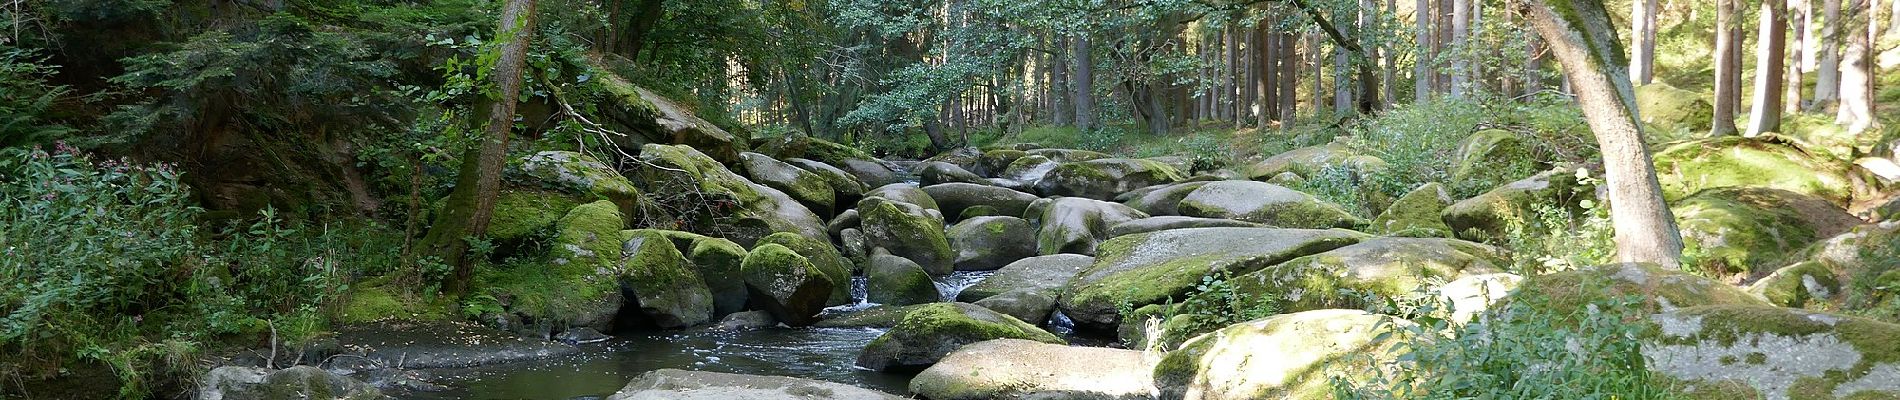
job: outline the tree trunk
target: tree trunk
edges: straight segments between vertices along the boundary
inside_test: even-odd
[[[1237,41],[1237,30],[1230,27],[1223,31],[1221,47],[1225,58],[1225,63],[1221,68],[1221,86],[1222,90],[1221,98],[1227,102],[1216,104],[1221,114],[1219,119],[1223,121],[1237,121],[1238,115],[1237,109],[1242,102],[1237,99],[1236,68],[1239,64]]]
[[[1815,86],[1811,110],[1823,112],[1831,110],[1839,99],[1841,58],[1840,51],[1843,28],[1841,9],[1843,0],[1823,0],[1822,20],[1820,23],[1819,62],[1815,70],[1816,74]]]
[[[1429,100],[1434,86],[1433,77],[1433,71],[1429,65],[1436,59],[1434,37],[1431,27],[1430,10],[1432,10],[1431,0],[1417,0],[1415,7],[1415,34],[1417,49],[1413,69],[1415,97],[1415,102],[1423,102]]]
[[[628,36],[624,44],[625,54],[629,60],[636,60],[646,48],[646,36],[657,24],[664,14],[664,0],[638,0],[626,32]]]
[[[1755,94],[1747,134],[1751,136],[1778,131],[1782,112],[1781,97],[1763,94],[1781,92],[1782,74],[1773,72],[1782,70],[1785,59],[1786,23],[1785,0],[1765,0],[1762,4],[1758,29],[1758,46],[1756,66]]]
[[[1803,71],[1810,71],[1814,66],[1815,39],[1809,26],[1812,21],[1812,11],[1799,11],[1809,9],[1808,0],[1788,0],[1790,7],[1788,23],[1788,29],[1798,42],[1787,48],[1789,55],[1795,61],[1786,63],[1783,91],[1782,109],[1784,113],[1799,113],[1803,106]],[[1803,12],[1806,16],[1802,18],[1792,18],[1794,12]]]
[[[1631,40],[1634,48],[1631,54],[1629,73],[1635,80],[1635,84],[1648,84],[1652,82],[1653,76],[1653,66],[1655,51],[1656,20],[1657,6],[1656,0],[1632,0],[1631,29]]]
[[[1073,62],[1070,87],[1073,99],[1072,103],[1075,110],[1074,123],[1078,129],[1087,132],[1097,128],[1095,120],[1095,103],[1093,95],[1093,63],[1091,55],[1092,49],[1090,40],[1085,34],[1072,39],[1070,51]]]
[[[1739,105],[1741,81],[1740,76],[1742,36],[1736,2],[1741,0],[1717,0],[1717,18],[1715,62],[1714,102],[1711,135],[1716,136],[1735,135],[1737,130],[1734,121],[1736,109]],[[1778,71],[1769,71],[1765,73],[1778,73]]]
[[[1844,62],[1839,65],[1840,83],[1839,109],[1836,116],[1836,123],[1847,127],[1849,133],[1858,134],[1867,130],[1873,122],[1872,106],[1873,102],[1873,63],[1872,38],[1878,25],[1873,24],[1876,9],[1868,7],[1867,0],[1852,0],[1846,12],[1847,17],[1843,24],[1845,39]]]
[[[1302,57],[1299,53],[1299,36],[1291,32],[1282,32],[1278,41],[1280,57],[1279,80],[1278,111],[1282,129],[1290,128],[1297,117],[1298,90],[1300,65]]]
[[[1469,32],[1472,7],[1472,0],[1453,0],[1451,19],[1451,36],[1455,55],[1452,61],[1449,86],[1451,96],[1455,98],[1464,98],[1466,88],[1470,83],[1470,70],[1469,55],[1472,49],[1467,49],[1466,38]]]
[[[1267,21],[1262,21],[1259,27],[1255,28],[1256,43],[1258,47],[1254,54],[1255,58],[1254,63],[1256,78],[1255,83],[1255,98],[1258,109],[1257,113],[1256,129],[1263,130],[1268,126],[1273,118],[1277,113],[1277,102],[1275,96],[1277,89],[1277,69],[1274,65],[1277,61],[1277,52],[1274,43],[1277,36],[1271,32]]]
[[[1396,80],[1396,59],[1392,45],[1394,41],[1388,40],[1382,43],[1378,50],[1378,58],[1382,63],[1380,84],[1382,93],[1381,102],[1381,109],[1388,110],[1394,106],[1397,91]],[[1375,19],[1379,16],[1389,13],[1396,15],[1397,10],[1396,5],[1398,0],[1386,0],[1384,12],[1375,12],[1371,14]]]
[[[465,238],[484,236],[492,218],[501,183],[501,174],[507,155],[507,142],[511,132],[534,24],[535,0],[509,0],[504,4],[495,40],[505,40],[492,67],[495,80],[492,94],[484,98],[485,120],[479,141],[467,149],[459,171],[456,185],[446,201],[448,205],[422,241],[425,247],[455,269],[443,287],[447,293],[459,296],[465,292],[472,277],[475,261],[467,259],[468,243]]]
[[[1073,94],[1070,90],[1070,66],[1066,40],[1058,37],[1051,39],[1051,46],[1054,50],[1049,56],[1051,63],[1051,74],[1049,92],[1052,104],[1051,114],[1053,124],[1057,126],[1071,126],[1076,113],[1072,102]]]
[[[1664,201],[1650,157],[1643,143],[1641,125],[1635,115],[1635,98],[1630,79],[1623,68],[1625,56],[1601,0],[1528,0],[1525,9],[1532,25],[1551,47],[1577,92],[1579,104],[1596,136],[1603,158],[1612,221],[1619,260],[1627,262],[1652,262],[1673,268],[1678,268],[1683,248],[1680,234]]]

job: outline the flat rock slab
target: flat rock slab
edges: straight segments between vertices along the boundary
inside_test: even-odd
[[[469,323],[388,321],[364,325],[346,327],[338,331],[338,340],[347,354],[360,356],[385,367],[411,369],[442,368],[464,368],[530,360],[572,354],[580,351],[575,347],[558,342],[529,338]]]
[[[641,375],[607,400],[796,400],[819,399],[854,400],[898,400],[904,398],[882,392],[842,384],[788,377],[750,375],[668,369],[662,369]]]
[[[1150,375],[1157,360],[1135,350],[1057,345],[1017,339],[998,339],[964,346],[922,372],[910,382],[910,390],[921,396],[935,400],[1042,399],[1086,399],[1115,400],[1153,399],[1157,393]]]
[[[1245,274],[1298,257],[1314,254],[1353,244],[1370,237],[1361,233],[1336,229],[1223,228],[1176,229],[1117,237],[1102,244],[1100,254],[1092,266],[1078,274],[1060,299],[1059,306],[1079,327],[1103,331],[1114,330],[1120,319],[1119,310],[1124,303],[1138,308],[1186,295],[1207,276]]]

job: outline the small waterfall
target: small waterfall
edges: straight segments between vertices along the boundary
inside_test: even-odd
[[[951,274],[933,279],[944,301],[949,302],[955,301],[956,297],[965,289],[978,283],[994,274],[994,271],[953,271]]]

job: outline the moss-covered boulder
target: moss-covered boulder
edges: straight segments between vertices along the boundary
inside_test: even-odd
[[[1026,154],[1030,156],[1039,156],[1060,163],[1089,161],[1099,159],[1112,158],[1107,154],[1086,150],[1045,148],[1039,149],[1026,150]]]
[[[641,194],[629,180],[613,168],[588,155],[569,151],[542,151],[523,158],[520,166],[524,173],[553,187],[581,195],[590,200],[609,200],[620,206],[623,213],[630,213],[639,201]]]
[[[1713,113],[1711,103],[1699,93],[1678,88],[1662,82],[1656,82],[1635,87],[1638,113],[1642,120],[1652,131],[1665,135],[1675,132],[1698,134],[1709,132],[1711,126]]]
[[[1643,307],[1650,310],[1661,311],[1685,307],[1722,304],[1767,305],[1766,301],[1735,287],[1707,278],[1676,270],[1669,270],[1653,263],[1616,263],[1581,268],[1529,277],[1519,286],[1518,293],[1534,293],[1543,297],[1542,305],[1557,310],[1572,310],[1581,309],[1592,303],[1601,303],[1625,296],[1634,296],[1641,299]]]
[[[1078,162],[1069,162],[1059,165],[1037,182],[1036,188],[1039,193],[1046,196],[1070,196],[1101,200],[1109,200],[1124,192],[1139,188],[1184,180],[1186,176],[1171,166],[1150,160],[1135,159],[1109,158]]]
[[[1193,181],[1161,186],[1141,192],[1136,196],[1131,196],[1124,204],[1152,215],[1164,216],[1181,215],[1178,207],[1182,200],[1194,191],[1210,183],[1206,181]]]
[[[848,172],[826,163],[814,160],[799,158],[793,158],[784,160],[787,163],[819,176],[832,188],[835,202],[833,203],[841,206],[854,205],[870,187],[857,177]]]
[[[1363,308],[1370,305],[1364,303],[1372,298],[1397,299],[1421,290],[1433,290],[1436,285],[1467,276],[1502,272],[1510,263],[1503,250],[1491,246],[1454,239],[1424,238],[1375,238],[1325,252],[1298,258],[1253,272],[1233,277],[1226,282],[1237,292],[1243,294],[1239,307],[1252,308],[1265,304],[1282,313],[1331,308]],[[1216,304],[1212,294],[1197,294],[1201,304]]]
[[[866,192],[864,197],[868,198],[875,197],[916,205],[927,209],[943,211],[935,199],[916,185],[901,183],[895,183],[878,187]]]
[[[859,202],[858,209],[863,219],[862,228],[866,238],[866,249],[884,248],[892,254],[912,260],[934,275],[947,275],[952,271],[956,255],[945,236],[945,229],[941,219],[932,217],[923,207],[880,197],[869,197]]]
[[[686,230],[703,234],[728,238],[742,245],[750,246],[760,238],[775,232],[789,232],[809,237],[821,237],[825,234],[823,221],[808,208],[781,191],[754,183],[726,168],[710,157],[690,147],[650,144],[643,147],[640,157],[646,167],[635,172],[651,198],[673,210],[686,210],[687,214],[672,216],[686,221]]]
[[[1833,308],[1831,302],[1837,299],[1838,295],[1843,294],[1844,289],[1834,272],[1821,263],[1813,261],[1802,261],[1775,270],[1746,288],[1750,293],[1762,297],[1777,306],[1800,308],[1812,307],[1822,309]]]
[[[1352,228],[1366,226],[1366,221],[1349,213],[1341,207],[1308,194],[1269,183],[1249,181],[1221,181],[1210,183],[1191,192],[1180,201],[1179,210],[1183,215],[1196,217],[1230,219],[1261,223],[1277,227],[1296,228]]]
[[[1022,182],[1032,187],[1036,184],[1050,171],[1056,168],[1060,163],[1043,156],[1035,155],[1029,155],[1012,161],[1012,163],[997,177]]]
[[[984,152],[971,172],[988,177],[1003,177],[1002,175],[1012,163],[1028,155],[1025,151],[1010,149],[996,149]]]
[[[910,312],[920,308],[940,303],[929,303],[923,304],[898,306],[886,305],[880,305],[856,311],[852,311],[836,315],[828,315],[822,320],[811,326],[822,328],[865,328],[888,329],[894,326],[899,322]],[[948,303],[961,307],[978,307],[967,303]]]
[[[1244,168],[1242,173],[1248,180],[1267,181],[1284,173],[1290,172],[1300,177],[1310,179],[1327,169],[1342,169],[1358,176],[1363,176],[1387,167],[1386,162],[1375,157],[1360,155],[1343,144],[1333,143],[1322,145],[1295,149],[1269,157]]]
[[[682,328],[706,323],[712,321],[714,311],[713,296],[696,268],[674,245],[666,236],[653,232],[623,231],[622,253],[618,263],[624,271],[620,283],[623,293],[632,296],[624,307],[637,307],[638,315],[621,311],[620,316],[639,315],[659,328]],[[625,326],[629,321],[616,321]]]
[[[922,184],[927,186],[955,182],[989,185],[988,179],[967,170],[955,164],[936,161],[927,161],[917,164],[914,168]]]
[[[935,400],[1049,399],[1153,399],[1154,390],[1150,376],[1154,364],[1141,351],[1050,344],[1020,339],[999,339],[963,346],[913,378],[909,387],[913,393]]]
[[[1442,184],[1434,183],[1426,183],[1402,196],[1384,211],[1372,220],[1368,228],[1368,232],[1386,235],[1418,237],[1450,237],[1452,230],[1441,217],[1443,210],[1453,203],[1453,199]]]
[[[1675,382],[1675,386],[1693,398],[1706,399],[1764,398],[1769,399],[1879,399],[1900,398],[1900,326],[1858,317],[1767,306],[1739,305],[1711,305],[1679,309],[1652,316],[1658,334],[1643,343],[1642,351],[1649,371]]]
[[[537,236],[550,232],[555,223],[570,210],[580,204],[574,195],[545,190],[510,188],[501,191],[497,198],[487,233],[489,239],[497,245],[499,250],[511,250],[526,244]]]
[[[1039,212],[1032,207],[1029,213],[1037,214],[1040,226],[1036,235],[1037,254],[1045,255],[1067,253],[1094,255],[1098,244],[1108,238],[1108,228],[1116,224],[1148,217],[1146,214],[1121,204],[1076,197],[1056,198],[1041,207]]]
[[[945,217],[961,216],[963,211],[971,207],[986,206],[995,209],[998,215],[1011,216],[1022,216],[1029,204],[1038,198],[1034,195],[1002,187],[965,183],[944,183],[921,188],[937,204]]]
[[[974,302],[990,297],[1013,291],[1029,291],[1053,297],[1059,296],[1070,280],[1094,262],[1094,257],[1072,254],[1059,254],[1054,255],[1031,257],[1015,261],[995,271],[992,275],[973,285],[966,288],[958,294],[957,301]]]
[[[997,269],[1017,260],[1037,255],[1035,246],[1036,230],[1028,221],[1020,218],[1000,216],[970,218],[948,228],[947,238],[952,249],[955,253],[954,269],[966,271],[985,271]]]
[[[1187,228],[1123,236],[1102,243],[1100,255],[1090,267],[1079,274],[1060,298],[1060,308],[1081,328],[1106,331],[1116,328],[1120,318],[1118,310],[1125,306],[1139,307],[1184,298],[1206,277],[1224,274],[1241,275],[1299,257],[1314,254],[1357,243],[1368,236],[1351,231],[1261,228]]]
[[[831,280],[823,271],[815,267],[803,256],[785,246],[774,244],[764,244],[753,249],[742,262],[742,271],[749,294],[749,300],[753,306],[771,313],[775,319],[792,326],[804,326],[815,322],[835,287],[841,285]]]
[[[822,176],[799,168],[787,163],[759,153],[743,152],[740,156],[742,169],[752,181],[786,193],[812,211],[820,215],[832,215],[836,196],[830,183]]]
[[[826,227],[827,233],[835,238],[840,236],[844,230],[860,228],[862,223],[861,215],[855,208],[845,210],[827,222]]]
[[[1332,399],[1334,395],[1333,379],[1343,378],[1355,384],[1377,387],[1371,378],[1406,368],[1392,344],[1407,340],[1406,320],[1355,310],[1315,310],[1275,316],[1234,325],[1190,340],[1178,350],[1167,354],[1155,367],[1153,379],[1162,399],[1200,399],[1204,400],[1281,399],[1313,400]]]
[[[1018,290],[987,297],[973,304],[1031,323],[1040,325],[1048,320],[1056,308],[1056,296],[1029,290]]]
[[[961,221],[980,217],[993,216],[1011,216],[1009,215],[1003,215],[1003,213],[994,207],[986,205],[978,205],[965,208],[958,213],[956,220]],[[1020,213],[1015,215],[1022,215]]]
[[[1173,229],[1217,227],[1265,227],[1265,225],[1257,223],[1227,219],[1205,218],[1176,216],[1159,216],[1128,221],[1113,225],[1109,229],[1109,237],[1114,237],[1133,234]]]
[[[567,325],[592,327],[604,330],[613,327],[613,318],[622,306],[621,279],[625,271],[623,246],[628,239],[622,229],[624,220],[614,203],[602,200],[572,208],[556,225],[557,233],[550,251],[551,262],[544,271],[515,271],[510,278],[488,281],[489,288],[516,300],[510,307],[543,320],[563,322]],[[558,287],[559,296],[541,296],[537,294],[556,292]]]
[[[1890,322],[1900,322],[1900,316],[1887,307],[1899,293],[1890,288],[1900,287],[1900,222],[1892,221],[1856,227],[1848,232],[1823,240],[1807,251],[1809,259],[1777,270],[1749,287],[1750,292],[1763,296],[1776,305],[1832,312],[1853,312]]]
[[[1436,310],[1434,315],[1455,324],[1469,323],[1498,305],[1523,283],[1524,277],[1509,273],[1493,273],[1487,274],[1467,275],[1439,286],[1433,293],[1446,304],[1448,309]]]
[[[856,267],[826,240],[780,232],[773,234],[759,240],[758,245],[776,244],[786,247],[806,258],[811,265],[825,274],[833,283],[848,282]],[[849,284],[834,285],[832,292],[826,301],[827,306],[848,304],[852,301]]]
[[[1551,207],[1561,211],[1574,211],[1578,206],[1579,202],[1592,196],[1591,187],[1580,182],[1578,171],[1558,168],[1496,188],[1482,194],[1454,203],[1442,211],[1441,218],[1458,238],[1476,241],[1502,240],[1513,226],[1527,225],[1538,216],[1539,207]]]
[[[361,381],[310,366],[297,366],[275,371],[262,368],[235,366],[225,366],[212,369],[200,380],[195,399],[204,400],[377,400],[390,398],[374,387]]]
[[[1519,134],[1504,129],[1488,129],[1475,132],[1461,141],[1451,169],[1450,182],[1460,189],[1481,190],[1501,185],[1548,168]]]
[[[908,259],[882,252],[870,256],[865,268],[866,286],[866,301],[889,306],[899,306],[941,302],[943,297],[931,279],[930,275],[914,262]]]
[[[1818,241],[1844,232],[1861,221],[1825,200],[1780,189],[1730,187],[1705,190],[1673,203],[1671,209],[1677,219],[1691,262],[1684,267],[1710,277],[1720,277],[1732,282],[1750,282],[1768,275],[1772,270],[1799,260],[1801,250]]]
[[[1728,136],[1673,144],[1656,153],[1654,160],[1665,197],[1673,202],[1705,189],[1724,187],[1760,187],[1786,190],[1827,199],[1837,205],[1845,205],[1850,200],[1852,189],[1847,163],[1818,154],[1773,134],[1753,138]]]
[[[689,146],[704,152],[720,162],[725,163],[738,162],[738,152],[746,150],[747,144],[744,138],[733,135],[716,125],[697,116],[694,109],[645,88],[635,87],[634,90],[643,101],[655,111],[653,121],[658,129],[653,130],[635,129],[654,143]],[[612,81],[616,79],[602,79],[603,82]]]
[[[966,345],[989,340],[1010,338],[1031,340],[1045,343],[1066,344],[1063,340],[1035,326],[1012,317],[972,305],[936,303],[917,307],[910,311],[891,329],[870,342],[858,357],[856,364],[861,367],[878,371],[920,370],[933,364],[955,350]]]
[[[690,245],[680,247],[687,257],[699,271],[713,297],[714,315],[724,315],[744,310],[747,293],[744,286],[741,266],[748,253],[746,249],[727,239],[695,235],[690,240]],[[675,244],[679,245],[680,241],[675,238]]]
[[[755,151],[778,159],[785,160],[796,158],[810,159],[834,166],[849,173],[868,186],[878,186],[897,182],[901,179],[895,171],[895,167],[859,149],[822,139],[811,137],[802,133],[794,132],[782,136],[761,140],[757,144]]]

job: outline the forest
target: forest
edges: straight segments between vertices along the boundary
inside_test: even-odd
[[[13,0],[0,2],[0,399],[1196,399],[1900,399],[1900,12],[1897,0]]]

